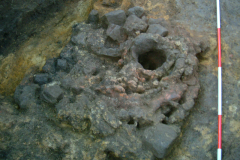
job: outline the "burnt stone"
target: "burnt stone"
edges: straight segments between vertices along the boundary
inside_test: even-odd
[[[58,59],[57,62],[57,67],[56,65],[57,70],[59,70],[66,71],[68,66],[67,61],[66,59]]]
[[[146,30],[148,26],[145,22],[136,16],[134,15],[130,15],[127,19],[123,27],[124,28],[126,33],[130,36],[135,36],[138,34],[135,32],[139,31],[137,32],[142,32],[146,31]]]
[[[48,59],[42,69],[43,72],[51,73],[55,73],[56,71],[55,67],[56,63],[56,59],[54,58],[52,59]]]
[[[98,11],[93,9],[90,13],[87,21],[89,23],[97,24],[99,21],[99,15]]]
[[[107,36],[111,37],[112,39],[119,42],[120,43],[125,41],[127,37],[127,36],[124,32],[123,28],[120,26],[114,24],[110,24],[108,27],[107,32]]]
[[[63,98],[63,90],[57,85],[52,85],[54,86],[49,86],[45,87],[42,93],[43,100],[47,102],[47,103],[54,104],[58,102],[59,100]]]
[[[112,23],[113,24],[120,25],[118,26],[123,26],[126,20],[126,15],[124,11],[122,10],[115,10],[117,11],[113,11],[108,13],[103,16],[103,26],[107,28],[108,25]]]
[[[164,37],[166,37],[168,34],[168,30],[162,26],[158,24],[151,24],[153,25],[149,25],[149,27],[146,33],[158,34]]]
[[[72,37],[71,40],[74,44],[79,45],[81,47],[87,46],[86,45],[87,34],[84,32],[80,32],[80,33]]]
[[[50,80],[49,74],[45,73],[39,73],[41,74],[36,74],[34,77],[34,83],[36,83],[40,85],[45,84],[51,81]]]
[[[133,15],[134,15],[140,18],[142,17],[144,13],[144,9],[142,7],[136,6],[134,7],[129,9],[127,13],[128,16]]]
[[[39,85],[35,84],[30,84],[32,85],[24,86],[18,86],[15,91],[14,95],[14,99],[17,104],[18,104],[21,109],[25,109],[29,107],[32,103],[36,103],[36,93],[38,89],[40,89]]]
[[[160,124],[150,127],[144,131],[143,136],[143,143],[145,148],[146,146],[146,149],[151,150],[156,157],[158,158],[162,158],[166,155],[169,148],[175,139],[177,138],[179,130],[177,127],[165,125],[160,123]]]
[[[167,27],[167,23],[165,19],[163,18],[159,18],[155,19],[151,18],[148,20],[148,25],[157,24],[159,24],[164,27]]]

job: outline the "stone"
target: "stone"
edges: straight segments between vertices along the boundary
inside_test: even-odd
[[[32,85],[22,86],[18,86],[15,91],[14,95],[14,99],[17,104],[19,105],[20,109],[24,109],[28,108],[29,105],[31,105],[31,103],[35,103],[36,101],[36,97],[35,99],[38,88],[39,89],[40,89],[39,85],[35,84],[30,84]]]
[[[71,40],[74,44],[76,44],[81,47],[86,47],[86,43],[87,35],[85,32],[80,32],[80,33],[72,37]]]
[[[36,83],[40,85],[46,84],[46,83],[50,82],[50,78],[48,74],[46,73],[42,73],[34,75],[34,83]]]
[[[88,23],[97,24],[99,21],[99,15],[98,11],[93,9],[90,13],[88,17],[87,23],[88,21]]]
[[[127,36],[124,32],[123,28],[121,26],[113,24],[111,24],[108,26],[107,33],[106,31],[107,36],[108,36],[115,41],[118,41],[120,43],[124,42],[126,40]]]
[[[121,57],[121,53],[118,48],[104,48],[106,47],[102,48],[98,54],[99,55],[113,57]]]
[[[68,66],[67,65],[67,60],[63,59],[58,59],[57,62],[56,69],[59,70],[66,71]]]
[[[43,100],[48,103],[53,104],[57,103],[59,100],[63,98],[63,90],[59,87],[61,86],[55,85],[51,86],[48,86],[43,89],[42,96]]]
[[[103,16],[103,21],[102,19],[103,25],[106,29],[108,25],[111,24],[115,24],[121,26],[123,26],[126,20],[126,15],[124,11],[122,10],[115,10],[117,11],[113,11],[108,13]]]
[[[56,71],[55,67],[56,61],[56,59],[54,58],[52,59],[48,59],[45,64],[42,68],[42,71],[48,73],[55,73]]]
[[[162,37],[166,37],[168,34],[168,30],[162,26],[158,24],[153,24],[149,25],[149,27],[146,33],[158,34],[162,36]]]
[[[65,47],[63,47],[65,48],[61,51],[60,56],[62,59],[66,59],[68,62],[72,63],[73,61],[73,51],[71,47],[67,46]]]
[[[146,31],[147,27],[148,27],[147,23],[146,23],[142,20],[141,19],[134,15],[130,15],[126,20],[126,21],[123,27],[124,28],[126,33],[130,36],[136,36],[136,32],[138,31],[142,32]]]
[[[165,19],[163,18],[159,18],[155,19],[153,18],[149,18],[148,23],[148,25],[156,24],[160,24],[162,26],[166,27],[167,25],[167,23]]]
[[[76,85],[78,84],[73,84],[72,86],[71,84],[71,89],[73,93],[73,94],[78,95],[81,93],[82,93],[83,89],[84,91],[84,86]]]
[[[130,16],[130,15],[134,15],[140,18],[142,17],[144,13],[144,9],[142,7],[136,6],[132,8],[131,8],[127,11],[127,15]]]
[[[177,138],[179,131],[178,127],[172,126],[167,125],[160,123],[156,125],[148,128],[143,132],[143,144],[145,148],[153,152],[154,155],[158,158],[162,158],[166,155],[168,150],[171,146],[176,138]]]
[[[158,42],[157,37],[152,34],[148,33],[142,33],[142,34],[135,38],[134,40],[134,44],[131,48],[132,50],[136,55],[137,56],[148,52],[152,50],[154,50],[157,45]]]

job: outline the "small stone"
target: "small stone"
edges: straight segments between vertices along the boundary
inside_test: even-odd
[[[145,16],[144,15],[141,19],[146,23],[148,23],[148,18]]]
[[[149,25],[154,24],[160,24],[162,26],[166,27],[167,25],[167,23],[164,18],[160,18],[156,19],[150,18],[148,21],[148,23]]]
[[[54,85],[52,86],[48,86],[45,88],[44,89],[42,95],[43,99],[48,103],[53,104],[57,103],[59,100],[63,98],[63,91],[58,85]]]
[[[128,80],[128,86],[131,90],[135,90],[137,88],[137,84],[134,80],[130,80],[129,82]]]
[[[74,94],[77,95],[81,94],[84,89],[84,86],[80,86],[75,84],[71,86],[71,89]]]
[[[146,91],[145,90],[143,86],[142,85],[138,85],[137,90],[138,93],[142,93]]]
[[[115,85],[114,87],[114,91],[118,92],[119,93],[125,93],[125,89],[121,86],[119,85]]]
[[[112,23],[113,24],[120,25],[118,26],[123,26],[126,20],[126,16],[124,11],[122,10],[115,10],[117,11],[113,11],[108,13],[103,16],[103,26],[107,28],[108,25]]]
[[[66,71],[67,69],[67,61],[64,59],[58,59],[57,62],[57,68],[56,66],[57,70],[61,70]]]
[[[49,76],[47,73],[41,73],[34,76],[34,83],[36,83],[40,85],[48,83],[50,81]]]
[[[144,13],[144,9],[142,7],[136,6],[134,7],[129,9],[127,13],[128,16],[133,15],[137,16],[137,17],[141,18]]]
[[[55,71],[55,64],[56,60],[54,58],[52,59],[48,59],[42,69],[43,72],[50,73],[55,73],[56,69]]]
[[[118,41],[120,43],[125,41],[127,37],[127,36],[124,32],[123,28],[121,26],[113,24],[110,24],[108,27],[106,34],[107,32],[107,36],[108,36],[114,40],[114,41]]]
[[[146,33],[158,34],[162,36],[162,37],[166,37],[168,34],[168,30],[162,26],[158,24],[153,24],[149,25],[149,27]]]
[[[128,17],[123,27],[124,28],[126,33],[131,36],[136,36],[136,32],[138,31],[142,32],[146,31],[147,27],[148,27],[147,23],[146,23],[142,20],[136,16],[134,15],[132,15]]]
[[[153,83],[153,86],[156,87],[160,84],[159,83],[156,79]]]
[[[79,45],[82,47],[85,47],[86,45],[87,34],[84,32],[80,32],[80,33],[72,37],[71,40],[74,44]]]
[[[88,19],[88,21],[86,22],[96,24],[99,22],[99,15],[98,11],[93,9],[90,13]]]
[[[160,123],[154,126],[148,128],[144,131],[143,136],[143,143],[145,147],[152,151],[154,155],[158,158],[162,158],[166,155],[167,151],[171,145],[173,141],[177,138],[179,130],[177,127],[165,125]]]
[[[30,104],[35,102],[36,94],[37,90],[40,88],[39,85],[35,84],[30,84],[32,85],[22,86],[18,86],[15,91],[14,95],[14,99],[17,104],[19,105],[20,109],[24,109],[28,108]]]

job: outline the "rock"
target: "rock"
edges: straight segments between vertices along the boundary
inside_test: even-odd
[[[152,34],[148,33],[144,33],[140,35],[134,39],[134,45],[132,46],[132,50],[137,56],[148,52],[152,50],[154,50],[157,45],[158,41],[156,36]]]
[[[55,73],[56,70],[55,69],[56,59],[54,58],[52,59],[48,59],[42,69],[44,71],[42,72],[51,73]]]
[[[64,87],[62,88],[69,90],[67,89],[71,89],[69,88],[73,85],[71,84],[74,84],[74,82],[71,77],[67,77],[61,80],[61,87]]]
[[[142,17],[144,13],[144,9],[142,7],[136,6],[134,7],[129,9],[127,13],[128,16],[133,15],[134,15],[140,18]]]
[[[124,32],[123,28],[121,26],[113,24],[110,24],[108,27],[106,34],[107,32],[107,36],[108,36],[114,40],[114,41],[118,41],[120,43],[124,42],[126,40],[127,36]]]
[[[166,37],[168,34],[168,30],[160,25],[158,24],[152,24],[150,25],[149,26],[149,27],[146,33],[158,34],[164,37]]]
[[[93,9],[90,13],[88,17],[87,23],[88,21],[88,23],[97,24],[99,21],[99,15],[98,11]]]
[[[136,16],[134,15],[130,15],[126,20],[126,21],[123,27],[124,28],[126,33],[130,36],[136,36],[136,32],[138,31],[142,32],[146,31],[148,25],[142,20]]]
[[[39,85],[35,84],[30,84],[32,85],[24,86],[18,86],[15,91],[14,95],[14,99],[17,104],[18,104],[21,109],[25,109],[30,105],[32,104],[30,103],[35,103],[36,99],[36,93],[38,89],[40,89]]]
[[[148,25],[156,24],[160,24],[162,26],[166,27],[167,25],[167,23],[164,18],[159,18],[155,19],[151,18],[148,20]]]
[[[74,59],[73,61],[73,49],[71,47],[67,46],[65,47],[63,47],[65,48],[61,51],[60,56],[62,59],[66,59],[68,62],[73,63]]]
[[[121,57],[121,54],[118,48],[104,48],[106,47],[102,48],[98,54],[99,55],[107,56],[112,57]]]
[[[126,20],[126,16],[124,11],[122,10],[115,10],[117,11],[113,11],[108,13],[103,16],[103,21],[102,19],[103,25],[106,29],[108,25],[111,24],[117,24],[115,25],[123,26]]]
[[[128,86],[130,90],[136,90],[137,86],[137,84],[134,80],[130,80],[129,82],[128,80]]]
[[[57,62],[56,69],[59,70],[66,71],[68,66],[67,64],[67,60],[63,59],[58,59]]]
[[[76,95],[80,95],[78,94],[82,93],[83,89],[84,91],[84,86],[76,85],[78,84],[73,84],[72,86],[71,84],[71,88],[72,92]]]
[[[48,74],[46,73],[39,73],[41,74],[36,74],[34,77],[34,83],[36,83],[40,85],[45,84],[49,82],[50,82],[50,78]]]
[[[86,43],[87,35],[85,32],[80,32],[80,33],[72,37],[71,40],[73,43],[79,45],[81,47],[86,47]]]
[[[153,152],[154,155],[158,158],[162,158],[166,155],[168,150],[171,146],[174,141],[177,137],[179,132],[177,127],[165,125],[160,123],[154,126],[150,127],[144,131],[143,136],[143,144],[145,148]]]
[[[54,104],[58,102],[59,100],[63,98],[63,91],[58,85],[54,85],[52,86],[48,86],[43,89],[42,96],[43,100],[47,102],[47,103]]]

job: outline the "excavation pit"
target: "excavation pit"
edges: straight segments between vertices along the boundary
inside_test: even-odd
[[[164,51],[149,51],[149,52],[142,54],[138,57],[138,62],[142,65],[144,69],[153,70],[155,70],[163,65],[164,62],[166,62],[166,58],[167,59],[165,54]]]

